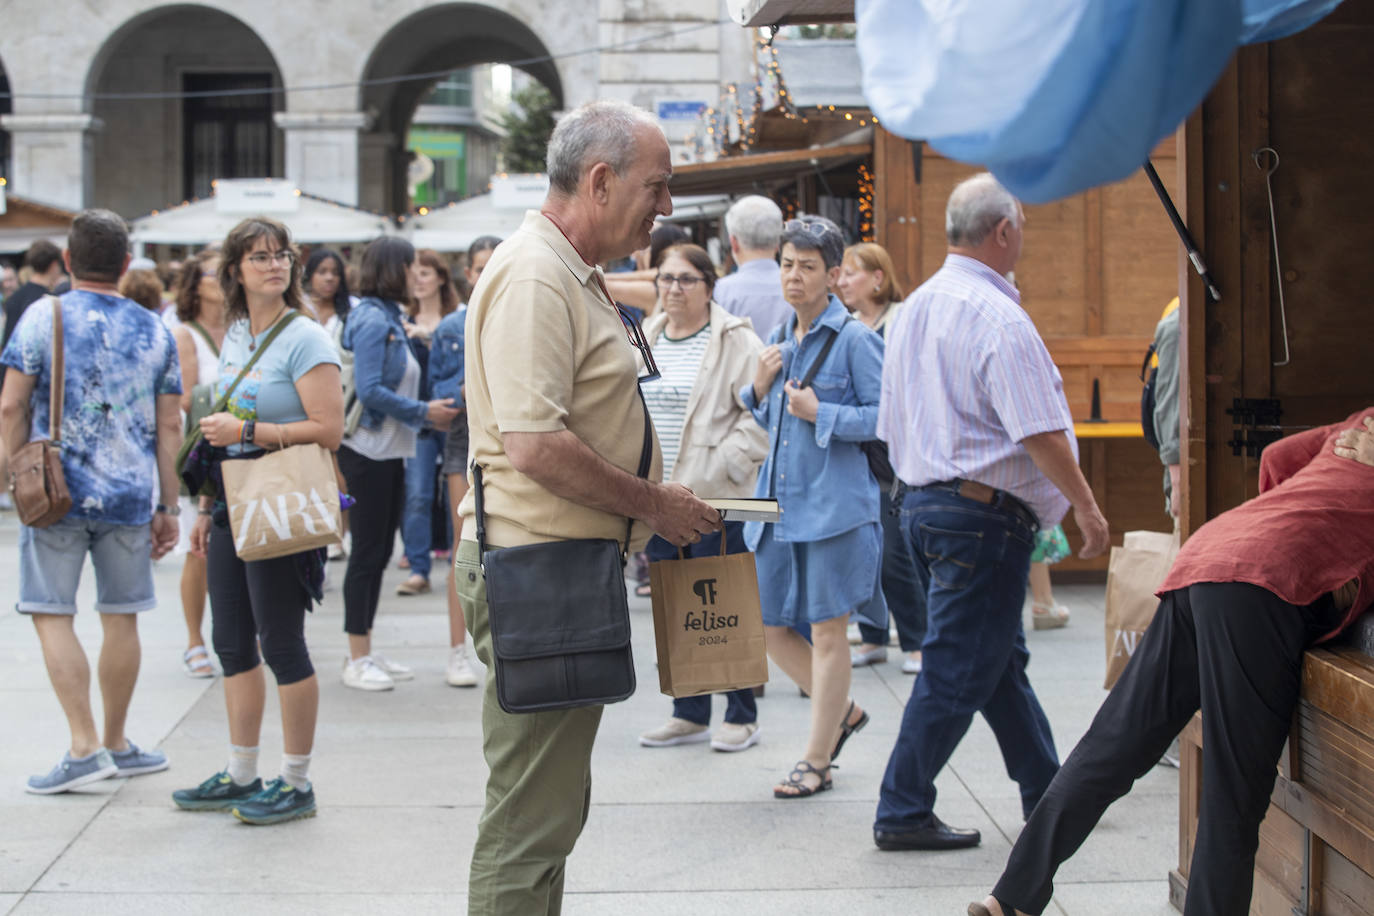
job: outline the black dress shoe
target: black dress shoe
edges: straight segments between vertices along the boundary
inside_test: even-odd
[[[979,845],[981,838],[979,830],[954,828],[945,824],[932,814],[927,826],[895,830],[874,829],[874,844],[881,850],[887,851],[910,850],[937,850],[967,848]]]

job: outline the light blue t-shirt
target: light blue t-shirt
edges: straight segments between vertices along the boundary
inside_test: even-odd
[[[122,525],[146,525],[151,519],[156,477],[156,397],[181,394],[180,367],[174,340],[156,314],[121,296],[76,290],[61,296],[65,354],[61,452],[64,476],[74,504],[67,516]],[[0,362],[36,379],[31,405],[30,439],[48,439],[53,311],[46,297],[32,304],[19,322]]]
[[[297,422],[308,418],[296,388],[296,381],[321,363],[340,365],[339,355],[329,334],[315,321],[301,315],[294,319],[269,345],[233,392],[225,410],[240,419],[279,423]],[[254,341],[249,332],[249,322],[245,319],[233,323],[227,330],[221,349],[219,378],[215,386],[215,399],[222,396],[252,356],[251,343],[264,341],[271,330],[266,328]],[[242,450],[236,445],[229,447],[230,453],[237,454]]]

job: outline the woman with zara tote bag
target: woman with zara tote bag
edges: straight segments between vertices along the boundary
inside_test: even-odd
[[[270,824],[315,814],[315,798],[308,774],[318,707],[318,685],[303,634],[305,613],[322,594],[323,548],[247,563],[237,556],[221,482],[216,497],[203,496],[192,536],[192,550],[206,556],[214,648],[223,670],[230,739],[228,766],[196,787],[173,793],[177,806],[191,810],[229,810],[246,823]],[[217,398],[233,387],[225,409],[201,419],[201,430],[218,459],[259,457],[264,451],[313,443],[330,450],[338,448],[343,429],[343,402],[338,355],[328,334],[314,321],[296,320],[301,303],[298,258],[284,225],[262,216],[238,223],[223,243],[219,273],[230,324],[221,351]],[[264,658],[276,678],[282,711],[284,756],[280,776],[263,785],[257,774],[259,736],[265,698]],[[211,468],[211,478],[219,482],[218,468]]]

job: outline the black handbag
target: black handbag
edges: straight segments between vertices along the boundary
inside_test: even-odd
[[[568,540],[487,550],[481,467],[473,463],[476,537],[485,581],[498,703],[506,713],[528,713],[614,703],[629,698],[636,686],[624,570],[633,521],[628,518],[625,544],[609,538]],[[652,454],[651,420],[641,394],[645,425],[638,477],[647,477]]]

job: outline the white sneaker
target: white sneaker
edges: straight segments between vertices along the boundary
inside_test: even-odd
[[[342,681],[345,686],[356,689],[368,691],[382,691],[394,689],[395,684],[393,678],[385,671],[376,665],[371,656],[365,656],[355,660],[346,658],[342,674]]]
[[[694,723],[684,719],[672,717],[662,726],[640,736],[639,743],[646,747],[667,747],[685,744],[707,742],[710,737],[707,726]]]
[[[735,752],[744,750],[759,742],[760,729],[757,722],[750,723],[723,723],[712,737],[710,743],[713,750],[724,752]]]
[[[388,675],[395,681],[406,681],[414,679],[414,674],[411,668],[389,660],[380,654],[374,652],[370,656],[374,664]]]
[[[465,644],[452,648],[446,670],[446,683],[454,687],[476,687],[478,678],[472,669],[466,654]]]

